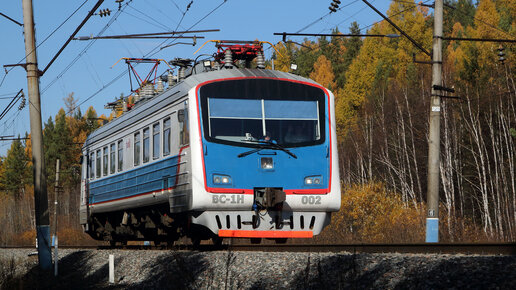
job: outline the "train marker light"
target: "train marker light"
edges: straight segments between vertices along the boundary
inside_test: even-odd
[[[213,183],[215,184],[219,184],[230,185],[232,182],[231,176],[225,175],[214,174],[213,177]]]
[[[305,177],[304,182],[305,185],[320,185],[322,182],[322,176],[318,175],[316,176],[311,176]]]

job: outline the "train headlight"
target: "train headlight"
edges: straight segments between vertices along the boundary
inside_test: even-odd
[[[232,184],[232,180],[230,176],[226,175],[214,174],[213,177],[213,183],[215,184],[219,184],[228,185]]]
[[[269,170],[274,169],[274,165],[273,158],[269,157],[262,157],[261,160],[261,168],[264,169]]]
[[[304,182],[305,185],[318,185],[322,184],[322,176],[318,175],[316,176],[311,176],[305,177]]]

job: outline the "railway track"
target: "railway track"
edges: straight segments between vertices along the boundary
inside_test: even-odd
[[[238,251],[271,252],[331,252],[335,253],[340,252],[363,253],[402,253],[425,254],[467,254],[490,255],[516,255],[516,243],[508,243],[456,244],[439,243],[435,244],[270,244],[266,245],[254,244],[238,244],[232,245],[228,244],[218,245],[200,245],[196,246],[190,245],[158,246],[133,245],[117,246],[113,247],[109,246],[61,246],[60,249],[85,249],[108,250],[114,249],[127,250],[172,250],[195,251]],[[30,249],[33,247],[15,246],[3,246],[2,248]]]

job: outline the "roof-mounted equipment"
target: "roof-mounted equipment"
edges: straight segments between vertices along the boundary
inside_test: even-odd
[[[271,43],[262,41],[249,41],[227,40],[210,40],[203,44],[194,54],[198,52],[207,42],[214,42],[218,50],[214,55],[215,61],[225,68],[231,69],[236,66],[238,68],[240,67],[251,68],[252,61],[256,58],[256,68],[265,69],[265,59],[263,49],[263,43],[266,43],[274,47]]]

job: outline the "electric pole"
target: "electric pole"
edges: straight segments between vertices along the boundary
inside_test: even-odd
[[[443,27],[443,0],[436,0],[434,11],[434,27],[432,65],[432,85],[430,106],[428,152],[427,197],[426,241],[429,243],[437,243],[439,240],[439,175],[440,153],[440,99],[442,84],[442,49]]]
[[[33,170],[36,226],[38,249],[38,256],[40,268],[44,270],[51,270],[52,262],[50,243],[50,233],[48,203],[43,148],[43,142],[41,112],[39,82],[40,72],[38,68],[36,51],[34,25],[33,9],[32,0],[22,0],[26,59],[26,65],[29,103],[32,152]]]
[[[58,221],[58,194],[60,190],[59,182],[60,170],[60,159],[56,159],[56,174],[55,187],[54,208],[54,276],[58,276]]]

